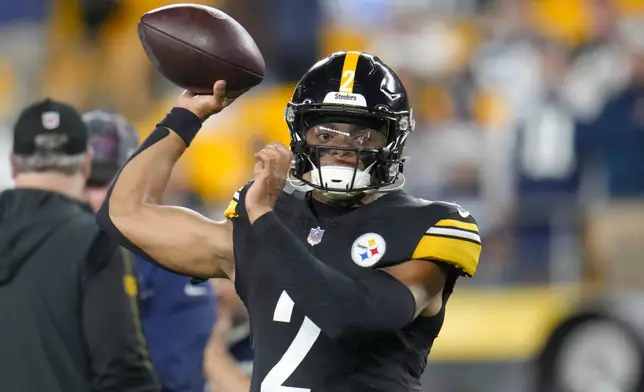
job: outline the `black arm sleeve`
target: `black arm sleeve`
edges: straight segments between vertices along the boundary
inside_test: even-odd
[[[139,318],[136,295],[137,287],[134,273],[131,254],[115,245],[107,236],[101,233],[102,238],[93,248],[89,256],[84,286],[83,313],[83,326],[86,344],[90,355],[92,391],[146,392],[161,391],[151,365]]]
[[[349,277],[326,265],[311,255],[303,244],[287,229],[274,213],[270,212],[257,219],[253,226],[261,243],[263,259],[259,262],[269,275],[281,284],[299,309],[321,328],[324,333],[334,339],[339,339],[358,336],[371,336],[378,333],[396,331],[404,327],[413,319],[415,312],[415,301],[411,292],[406,286],[384,271],[366,269],[356,278]]]

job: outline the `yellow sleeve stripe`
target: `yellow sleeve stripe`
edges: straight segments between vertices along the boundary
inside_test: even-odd
[[[445,227],[456,228],[474,232],[477,233],[479,232],[477,225],[473,223],[464,222],[456,220],[450,219],[444,219],[433,225],[436,227]]]
[[[426,235],[422,237],[413,254],[412,259],[416,260],[427,259],[439,260],[450,264],[464,271],[469,277],[475,274],[478,264],[480,255],[482,248],[480,244],[471,241],[454,238],[440,237],[433,235]]]
[[[339,91],[345,93],[353,93],[354,82],[357,65],[358,60],[361,52],[350,51],[346,53],[343,65],[342,71]]]
[[[239,202],[233,199],[229,204],[224,213],[225,218],[230,219],[235,218],[239,216],[236,211],[237,206]]]

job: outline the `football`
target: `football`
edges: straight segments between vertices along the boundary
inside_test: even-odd
[[[194,4],[177,4],[158,8],[143,14],[138,24],[138,34],[146,54],[159,72],[172,83],[182,88],[197,94],[212,94],[213,84],[218,80],[225,80],[227,84],[227,97],[233,98],[239,96],[262,82],[265,74],[266,65],[262,55],[254,40],[242,25],[225,13],[215,8]]]

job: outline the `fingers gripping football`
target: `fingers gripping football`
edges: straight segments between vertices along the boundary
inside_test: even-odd
[[[284,187],[291,165],[292,157],[292,153],[287,147],[280,143],[273,143],[264,147],[262,150],[255,154],[254,181],[246,195],[246,207],[252,222],[254,214],[258,217],[264,213],[273,209],[276,202]]]
[[[178,107],[182,107],[191,111],[203,121],[212,115],[220,112],[234,101],[234,98],[226,98],[226,82],[222,80],[215,82],[212,95],[197,95],[188,91],[183,92],[176,105]]]

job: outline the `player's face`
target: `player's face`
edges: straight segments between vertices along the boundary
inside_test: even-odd
[[[319,166],[325,166],[329,165],[338,166],[348,166],[355,167],[358,159],[358,152],[339,149],[333,149],[333,147],[345,148],[359,150],[376,150],[385,146],[386,142],[386,136],[384,130],[379,130],[353,124],[341,123],[325,123],[313,127],[308,130],[306,134],[306,143],[311,146],[327,147],[320,151]],[[362,162],[359,162],[358,168],[364,169]]]

